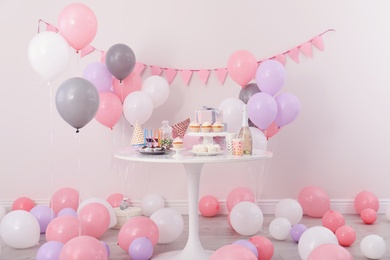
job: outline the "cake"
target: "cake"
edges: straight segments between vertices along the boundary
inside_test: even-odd
[[[222,132],[223,130],[223,124],[221,122],[217,121],[213,124],[212,125],[212,131],[215,132]]]
[[[212,127],[212,123],[209,121],[205,121],[201,126],[202,133],[203,132],[211,132]]]
[[[190,132],[199,132],[200,130],[200,124],[198,122],[194,121],[190,123],[189,128]]]
[[[173,148],[176,149],[182,149],[183,147],[183,140],[180,138],[178,137],[174,139],[173,142]]]

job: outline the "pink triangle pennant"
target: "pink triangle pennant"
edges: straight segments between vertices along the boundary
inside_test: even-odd
[[[305,42],[307,43],[303,43],[299,48],[302,53],[306,56],[311,58],[312,56],[312,44],[309,42]]]
[[[168,68],[165,69],[165,70],[167,78],[168,83],[171,84],[175,77],[176,77],[177,71],[176,69]]]
[[[141,75],[141,74],[144,70],[146,67],[146,65],[142,63],[138,62],[135,65],[135,66],[133,70],[133,71],[139,75]]]
[[[191,70],[182,70],[181,69],[180,74],[185,84],[188,85],[193,73],[193,71]]]
[[[227,72],[227,68],[218,68],[220,69],[216,69],[215,72],[221,84],[224,84],[225,78],[226,80]]]
[[[205,84],[207,83],[210,73],[210,70],[203,69],[198,71],[198,75],[202,83]]]
[[[55,26],[52,25],[47,23],[46,26],[46,31],[56,32],[57,34],[58,30]]]
[[[288,53],[291,58],[297,63],[299,63],[299,51],[298,47],[294,47],[296,48],[291,49]]]
[[[319,35],[315,37],[311,40],[312,44],[320,50],[322,51],[324,50],[324,46],[323,41],[321,35]]]
[[[162,72],[162,68],[157,66],[149,66],[151,67],[151,71],[152,75],[156,75],[159,76]]]
[[[284,66],[286,62],[286,58],[284,54],[280,54],[276,56],[273,58],[273,59],[283,64]]]
[[[87,46],[80,50],[80,56],[81,58],[89,54],[95,50],[95,48],[93,46],[89,45],[87,45]]]

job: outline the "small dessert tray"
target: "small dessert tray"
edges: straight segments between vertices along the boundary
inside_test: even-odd
[[[169,149],[175,151],[175,154],[171,157],[175,158],[180,159],[178,158],[183,158],[183,154],[182,151],[186,150],[186,148],[174,149],[176,148],[171,148]]]
[[[190,153],[198,156],[211,156],[220,155],[224,154],[224,151],[214,152],[198,152],[190,151]]]
[[[146,155],[161,155],[166,153],[167,151],[166,149],[158,150],[148,150],[140,148],[141,149],[136,150],[140,153]]]

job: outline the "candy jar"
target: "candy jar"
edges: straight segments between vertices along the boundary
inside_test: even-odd
[[[163,147],[166,149],[168,149],[172,147],[172,128],[173,127],[169,126],[169,122],[167,120],[163,120],[165,121],[162,121],[162,127],[160,128],[161,136],[161,147]]]

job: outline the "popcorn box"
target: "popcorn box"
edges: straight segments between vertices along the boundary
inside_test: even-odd
[[[208,109],[195,110],[195,122],[196,120],[199,124],[203,124],[206,121],[208,121],[212,123],[217,122],[215,121],[223,122],[223,111],[216,109],[210,108],[206,108]]]

